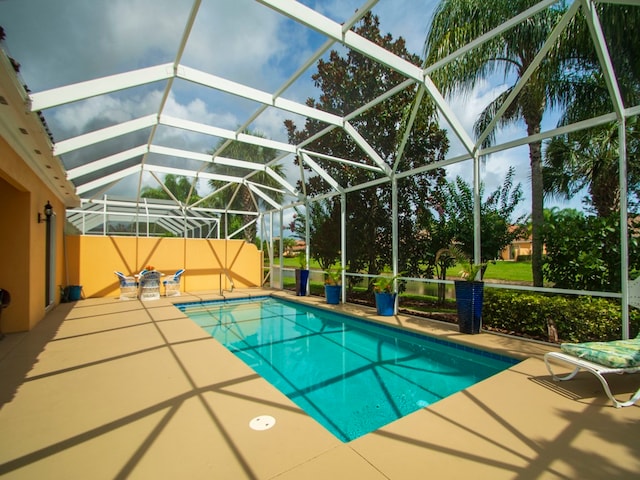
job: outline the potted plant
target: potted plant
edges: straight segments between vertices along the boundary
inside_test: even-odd
[[[376,278],[373,284],[377,314],[383,316],[393,316],[395,313],[395,305],[397,296],[397,292],[394,287],[397,279],[399,275],[393,276],[389,276],[381,275]]]
[[[441,255],[448,255],[456,261],[457,265],[461,267],[460,276],[463,280],[454,280],[459,329],[461,333],[475,334],[480,333],[482,316],[484,281],[476,279],[486,266],[486,263],[474,264],[457,245],[452,245],[445,249],[441,249],[436,256],[436,263]]]
[[[342,273],[343,269],[340,264],[330,267],[325,273],[325,296],[328,304],[339,304],[341,296],[342,288],[341,281],[342,283]]]
[[[306,252],[302,251],[298,253],[299,268],[295,269],[296,291],[296,295],[301,296],[307,296],[307,288],[309,276],[309,270],[307,269]]]

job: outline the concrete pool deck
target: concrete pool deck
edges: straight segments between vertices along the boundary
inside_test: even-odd
[[[339,441],[176,309],[172,303],[222,298],[215,292],[200,292],[151,302],[121,301],[115,298],[92,298],[58,306],[29,333],[9,334],[0,344],[0,477],[5,478],[109,479],[113,478],[320,479],[390,479],[447,478],[528,479],[548,478],[577,479],[631,478],[640,475],[640,405],[615,410],[595,377],[583,372],[574,381],[553,383],[540,356],[554,347],[493,334],[459,335],[455,326],[412,317],[375,317],[373,309],[351,305],[329,307],[319,297],[295,297],[288,293],[253,289],[224,294],[227,298],[275,294],[392,323],[443,338],[526,359],[510,369],[347,444]],[[613,393],[624,399],[639,386],[640,375],[625,375],[610,379]],[[261,432],[250,429],[249,422],[261,414],[275,417],[275,427]]]

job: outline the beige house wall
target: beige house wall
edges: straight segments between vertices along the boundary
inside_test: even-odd
[[[56,224],[56,248],[55,285],[63,284],[64,275],[63,252],[63,235],[65,219],[65,205],[23,161],[21,157],[11,148],[4,138],[0,138],[0,214],[1,221],[0,250],[2,257],[0,264],[0,288],[7,290],[11,296],[11,304],[0,315],[0,329],[5,333],[30,330],[44,317],[46,309],[45,301],[46,255],[46,222],[38,223],[38,213],[43,214],[45,203],[50,202],[53,207],[54,215],[50,220]],[[59,303],[59,293],[55,292],[55,303]]]
[[[511,243],[511,244],[504,248],[501,254],[501,259],[506,260],[517,260],[519,256],[527,256],[531,255],[532,249],[532,243],[530,239],[524,240],[517,240]]]

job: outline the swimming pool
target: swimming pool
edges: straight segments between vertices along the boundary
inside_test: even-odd
[[[516,360],[344,315],[277,298],[262,297],[249,299],[177,304],[178,308],[342,441],[347,442],[450,395],[516,364]]]

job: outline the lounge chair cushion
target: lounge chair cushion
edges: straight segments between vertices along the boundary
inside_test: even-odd
[[[614,368],[627,368],[640,366],[640,338],[634,338],[634,339],[605,342],[588,342],[575,344],[565,343],[561,345],[561,350],[566,353],[598,364]]]

